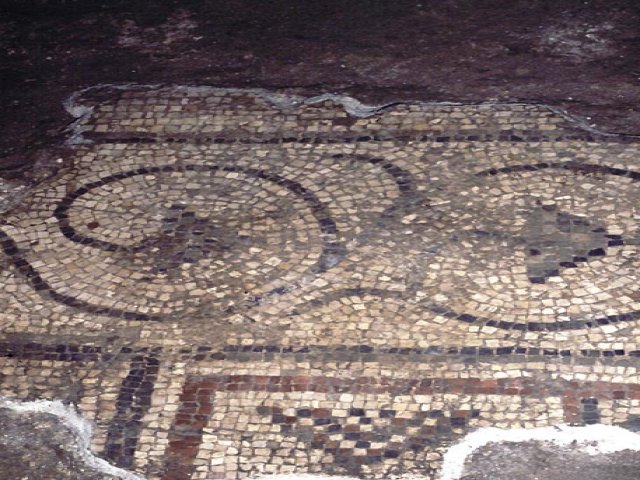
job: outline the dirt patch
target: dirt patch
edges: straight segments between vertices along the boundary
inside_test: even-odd
[[[625,451],[607,454],[593,455],[580,452],[573,448],[538,442],[489,444],[473,455],[461,480],[510,480],[514,479],[525,480],[554,480],[560,478],[567,480],[632,480],[637,478],[637,473],[640,466],[640,457],[636,451]]]
[[[97,459],[88,450],[88,438],[82,437],[91,433],[83,430],[87,425],[81,424],[82,420],[73,413],[71,407],[67,409],[60,404],[48,402],[52,407],[47,407],[47,402],[25,403],[13,403],[9,406],[2,401],[0,407],[0,478],[19,480],[143,480],[141,477],[113,467],[102,460]],[[72,421],[65,421],[59,413],[67,415]],[[20,409],[25,406],[28,410]]]
[[[188,48],[190,44],[203,38],[202,36],[194,36],[193,32],[199,25],[193,20],[191,11],[179,9],[170,14],[168,18],[158,26],[145,27],[138,25],[135,20],[127,19],[114,25],[120,30],[117,39],[118,46],[132,48],[147,54],[168,54],[180,48]]]
[[[6,0],[0,12],[0,125],[4,134],[0,140],[0,167],[5,175],[28,178],[35,160],[32,154],[53,144],[60,144],[71,119],[60,106],[64,98],[80,88],[103,83],[148,83],[257,87],[309,95],[327,92],[353,95],[364,101],[377,102],[412,100],[473,102],[486,100],[541,102],[563,107],[603,130],[640,134],[640,4],[632,0],[596,1],[490,1],[452,0],[432,1],[324,0],[308,2],[241,0],[190,0],[157,2],[152,9],[141,0]]]

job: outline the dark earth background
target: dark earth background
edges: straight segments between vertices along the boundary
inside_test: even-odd
[[[45,147],[61,143],[66,125],[72,120],[60,104],[67,96],[81,88],[103,83],[157,83],[262,88],[307,95],[329,92],[350,95],[367,102],[411,100],[476,102],[483,101],[517,101],[546,103],[563,108],[605,131],[640,134],[640,0],[311,0],[188,0],[155,2],[136,0],[0,0],[0,167],[5,178],[24,176],[37,157],[46,155]]]
[[[109,83],[208,85],[223,87],[255,87],[310,96],[326,92],[349,95],[371,104],[408,100],[475,102],[489,101],[545,103],[563,108],[603,131],[640,135],[640,0],[208,0],[152,1],[133,0],[0,0],[0,176],[13,182],[35,182],[49,159],[58,156],[71,118],[63,109],[62,101],[80,88]],[[69,451],[67,433],[46,416],[19,419],[4,410],[1,414],[0,479],[103,479],[102,475],[82,469]],[[488,478],[561,478],[638,479],[638,456],[594,459],[594,463],[564,455],[552,461],[548,451],[518,449],[484,461],[485,451],[478,454],[479,468],[471,470],[469,480]],[[518,474],[507,463],[509,457],[520,469]],[[508,476],[496,477],[496,469]]]

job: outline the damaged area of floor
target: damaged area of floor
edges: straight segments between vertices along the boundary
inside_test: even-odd
[[[239,479],[268,474],[316,474],[379,478],[405,474],[437,478],[451,446],[485,427],[526,430],[566,425],[605,425],[633,431],[640,421],[639,347],[640,287],[638,280],[640,173],[638,139],[588,131],[558,110],[539,105],[505,104],[462,105],[407,103],[369,109],[355,101],[328,97],[286,99],[255,90],[136,86],[102,89],[99,103],[88,91],[73,97],[67,109],[77,115],[70,153],[61,170],[31,190],[2,218],[0,272],[5,287],[0,296],[0,395],[13,400],[57,400],[77,405],[81,415],[95,425],[91,450],[115,466],[155,480]]]
[[[0,445],[2,449],[0,456],[0,478],[27,480],[143,480],[141,477],[113,466],[90,452],[90,442],[92,434],[92,425],[79,416],[73,407],[67,406],[58,401],[46,401],[20,402],[0,400]]]

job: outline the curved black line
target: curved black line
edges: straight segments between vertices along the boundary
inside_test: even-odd
[[[548,332],[578,330],[623,322],[640,320],[640,310],[633,311],[623,314],[610,315],[590,320],[572,320],[564,322],[549,323],[543,322],[533,322],[521,323],[498,320],[467,314],[460,314],[440,304],[422,302],[416,305],[423,307],[433,313],[470,324],[488,326],[506,330],[530,331],[537,332],[544,331]],[[370,288],[359,288],[347,288],[331,292],[320,298],[311,300],[301,306],[301,310],[295,312],[298,314],[315,307],[325,305],[327,300],[332,300],[348,296],[360,296],[369,295],[381,298],[395,298],[402,299],[406,297],[402,292]]]
[[[219,171],[240,173],[271,182],[286,189],[306,202],[317,221],[324,243],[322,252],[318,261],[311,269],[315,273],[321,273],[338,264],[346,255],[346,248],[337,237],[338,229],[327,208],[313,192],[304,187],[299,183],[273,173],[258,169],[227,166],[189,164],[191,165],[169,165],[153,167],[144,167],[110,175],[88,184],[66,195],[59,203],[53,213],[58,222],[61,233],[67,238],[74,242],[107,251],[125,251],[134,253],[145,248],[145,244],[129,247],[98,239],[81,234],[70,224],[68,211],[77,199],[93,190],[113,182],[140,175],[168,172],[194,171],[199,172],[214,172]]]
[[[365,163],[369,163],[382,169],[393,178],[397,185],[400,192],[406,195],[416,191],[416,187],[411,174],[405,170],[388,161],[383,158],[375,157],[370,157],[363,155],[357,155],[335,154],[331,157],[338,160],[345,159],[350,159]]]
[[[467,314],[460,314],[444,306],[437,304],[430,304],[425,308],[434,313],[470,324],[488,326],[506,330],[532,331],[537,332],[551,332],[577,330],[618,323],[628,321],[636,321],[640,319],[640,310],[633,311],[623,314],[609,315],[591,320],[572,320],[564,322],[549,323],[543,322],[534,322],[520,323],[498,320]]]
[[[610,315],[590,320],[573,320],[555,323],[537,322],[519,323],[499,320],[467,314],[460,314],[440,304],[422,302],[418,304],[433,313],[470,324],[488,326],[506,330],[529,331],[539,332],[544,331],[549,332],[579,330],[623,322],[640,320],[640,310],[633,311],[623,314]],[[358,296],[369,295],[384,298],[395,298],[402,299],[406,297],[402,292],[370,288],[359,288],[347,288],[331,292],[320,298],[312,300],[302,305],[298,314],[315,307],[324,305],[326,300],[331,300],[347,296]]]
[[[345,297],[356,296],[362,297],[368,295],[381,298],[390,298],[403,299],[404,297],[402,292],[369,287],[353,287],[351,288],[343,288],[328,292],[322,296],[308,301],[295,308],[295,313],[292,315],[297,315],[313,309],[313,308],[325,305],[328,302]]]
[[[127,320],[150,321],[157,321],[162,320],[163,316],[159,315],[141,313],[113,308],[97,306],[69,295],[63,294],[56,292],[40,274],[26,259],[22,254],[16,243],[7,233],[0,229],[0,244],[4,252],[9,258],[16,269],[37,293],[63,305],[79,309],[85,312],[95,314],[121,318]]]
[[[481,177],[494,176],[501,174],[507,174],[525,172],[532,172],[547,169],[561,169],[584,175],[593,174],[613,175],[616,176],[627,177],[634,181],[640,181],[640,172],[600,165],[591,164],[574,161],[569,161],[565,162],[553,162],[549,163],[545,162],[534,164],[524,164],[487,169],[476,173],[475,176]]]
[[[219,171],[241,173],[274,183],[290,191],[305,201],[318,221],[320,230],[324,235],[333,236],[338,234],[336,224],[331,218],[328,210],[315,194],[298,183],[276,174],[253,168],[227,167],[222,167],[215,165],[188,165],[180,166],[169,165],[155,167],[141,168],[113,174],[87,184],[80,188],[67,194],[58,204],[52,215],[58,220],[60,229],[64,236],[75,243],[85,244],[106,251],[134,251],[142,247],[129,247],[101,240],[80,234],[70,223],[68,212],[77,199],[93,190],[114,182],[140,175],[154,174],[168,172],[214,172]]]
[[[393,177],[398,186],[399,191],[404,195],[416,192],[416,187],[411,174],[405,170],[382,158],[366,158],[366,161],[373,165],[380,167],[387,173]]]
[[[640,310],[633,311],[623,314],[610,315],[590,320],[572,320],[564,322],[549,323],[543,322],[533,322],[521,323],[499,320],[468,314],[461,314],[439,304],[424,302],[416,304],[433,313],[469,324],[488,326],[506,330],[528,331],[539,332],[543,331],[548,332],[565,331],[585,329],[628,321],[640,320]],[[373,288],[365,288],[356,287],[352,288],[345,288],[330,292],[319,298],[308,301],[295,310],[294,316],[326,304],[325,302],[349,296],[361,296],[368,295],[381,298],[388,298],[407,299],[403,292]]]
[[[336,154],[331,157],[339,160],[345,158],[373,165],[379,168],[392,177],[397,186],[400,195],[393,202],[380,216],[381,220],[377,226],[382,228],[388,219],[396,216],[408,208],[415,207],[415,203],[422,200],[416,197],[417,188],[412,175],[406,170],[380,157],[370,157],[363,155],[354,155]]]
[[[213,165],[195,165],[175,166],[170,165],[154,167],[141,168],[113,174],[85,185],[66,195],[58,204],[53,214],[58,221],[59,229],[65,237],[73,242],[111,252],[122,251],[135,252],[143,249],[144,245],[133,247],[124,246],[82,235],[74,229],[69,220],[69,210],[77,199],[94,189],[112,182],[136,176],[164,172],[187,171],[207,172],[216,171],[239,172],[277,184],[287,189],[305,201],[316,219],[324,241],[323,251],[316,265],[310,269],[316,273],[321,273],[338,264],[346,255],[346,249],[338,239],[338,229],[327,208],[315,194],[298,183],[278,175],[257,169],[233,167],[221,167]],[[16,269],[36,292],[66,306],[79,309],[85,312],[130,320],[149,321],[161,321],[166,315],[147,314],[131,311],[100,306],[55,291],[33,266],[23,256],[14,240],[5,232],[0,229],[0,241],[3,251],[11,260]]]

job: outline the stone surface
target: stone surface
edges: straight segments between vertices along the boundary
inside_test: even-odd
[[[70,110],[84,113],[74,125],[75,146],[60,173],[37,186],[1,222],[0,395],[16,399],[58,399],[77,404],[82,414],[96,425],[93,451],[114,464],[156,480],[237,479],[263,474],[312,473],[378,478],[401,474],[436,477],[445,451],[468,433],[489,425],[505,429],[601,423],[632,428],[640,414],[639,363],[640,285],[638,281],[639,147],[633,139],[587,132],[556,110],[536,105],[458,105],[400,104],[376,110],[341,97],[281,97],[266,92],[182,87],[130,87],[81,94]]]
[[[67,424],[57,415],[42,411],[17,411],[3,404],[0,410],[0,447],[2,451],[0,455],[0,478],[6,479],[27,480],[135,480],[125,472],[121,475],[108,473],[91,462],[87,462],[85,446],[81,437],[84,433]]]
[[[541,480],[562,478],[568,480],[631,480],[637,478],[640,467],[640,457],[637,452],[620,452],[604,455],[592,455],[577,452],[568,447],[562,448],[540,442],[532,442],[523,444],[493,444],[482,449],[475,454],[461,480],[511,480],[516,478],[520,480]]]

